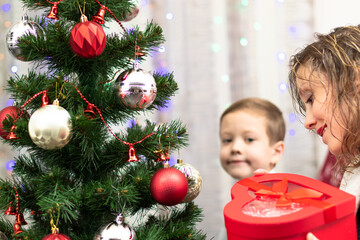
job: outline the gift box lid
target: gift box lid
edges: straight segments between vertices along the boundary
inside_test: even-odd
[[[262,239],[278,237],[284,237],[309,232],[313,229],[338,220],[344,217],[355,213],[355,197],[337,188],[317,180],[307,177],[295,174],[274,173],[276,174],[267,174],[243,179],[239,181],[232,187],[231,192],[232,200],[224,208],[225,228],[229,231],[237,235],[245,236],[251,238],[257,238]],[[287,201],[300,203],[302,207],[300,210],[284,215],[272,217],[266,217],[252,216],[244,213],[243,207],[254,200],[259,195],[272,198],[276,195],[280,184],[284,187],[285,180],[287,189],[284,192],[281,197]],[[306,196],[303,190],[309,190],[315,196]],[[299,197],[295,195],[305,195]]]

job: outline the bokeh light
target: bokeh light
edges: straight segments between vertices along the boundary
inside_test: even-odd
[[[221,49],[221,45],[217,43],[213,43],[211,46],[211,50],[216,53],[220,51]]]
[[[241,38],[240,40],[240,44],[243,46],[247,46],[248,44],[248,40],[245,38]]]
[[[19,70],[18,69],[17,66],[12,66],[11,69],[12,72],[15,73]]]
[[[293,136],[297,133],[296,132],[294,129],[290,129],[289,131],[289,135],[292,136]]]
[[[166,47],[163,45],[158,48],[158,52],[162,53],[166,51]]]
[[[214,19],[214,23],[217,24],[222,24],[223,22],[223,17],[219,16],[215,16]]]
[[[6,167],[7,171],[12,171],[14,168],[16,162],[14,160],[10,160],[12,161],[8,161],[6,164]]]
[[[175,17],[174,16],[173,14],[169,12],[169,13],[166,14],[166,19],[171,20]]]
[[[254,29],[258,31],[261,29],[261,24],[257,22],[256,21],[253,25]]]
[[[223,74],[221,78],[222,82],[226,83],[229,82],[230,78],[229,75],[225,74],[224,75]]]
[[[290,25],[289,30],[291,33],[296,33],[297,32],[297,28],[295,26],[291,26]]]
[[[11,9],[11,4],[7,3],[8,4],[3,4],[2,6],[2,10],[5,12],[9,12]]]
[[[291,136],[295,136],[296,132],[295,129],[290,129],[289,132],[290,137]]]
[[[277,55],[277,59],[280,61],[284,61],[286,58],[286,54],[283,52],[278,52]]]
[[[290,123],[291,122],[296,122],[297,120],[297,115],[294,113],[290,113],[288,117]]]
[[[247,7],[249,5],[249,1],[247,0],[241,0],[241,5],[245,7]]]
[[[8,28],[12,25],[11,21],[5,21],[4,24],[5,27]]]
[[[279,90],[282,92],[286,91],[288,89],[288,85],[284,82],[280,82],[278,86]]]

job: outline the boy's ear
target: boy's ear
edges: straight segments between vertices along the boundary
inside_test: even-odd
[[[273,153],[272,157],[270,161],[270,167],[271,169],[275,167],[276,165],[281,159],[283,155],[284,151],[284,141],[279,141],[274,144],[273,143],[272,149],[273,147]]]

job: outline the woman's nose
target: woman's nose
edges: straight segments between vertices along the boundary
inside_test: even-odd
[[[305,122],[304,124],[305,128],[311,130],[311,129],[315,129],[316,123],[316,119],[312,114],[307,112],[305,118]]]

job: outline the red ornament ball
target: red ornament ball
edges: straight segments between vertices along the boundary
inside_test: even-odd
[[[63,234],[57,233],[53,234],[49,234],[47,235],[43,238],[41,239],[44,240],[72,240],[69,237]]]
[[[151,194],[156,201],[161,204],[169,206],[172,206],[182,202],[187,195],[188,187],[188,182],[184,174],[180,171],[174,168],[164,168],[157,171],[153,176],[150,182],[150,190]]]
[[[98,24],[92,21],[85,21],[79,23],[75,25],[71,31],[70,35],[70,39],[69,41],[72,49],[75,54],[81,57],[90,59],[94,58],[102,54],[105,48],[106,44],[106,35],[102,27]]]
[[[0,111],[0,136],[5,139],[9,133],[5,130],[3,128],[3,122],[9,115],[14,119],[16,118],[21,111],[20,108],[19,108],[15,106],[9,106]]]

